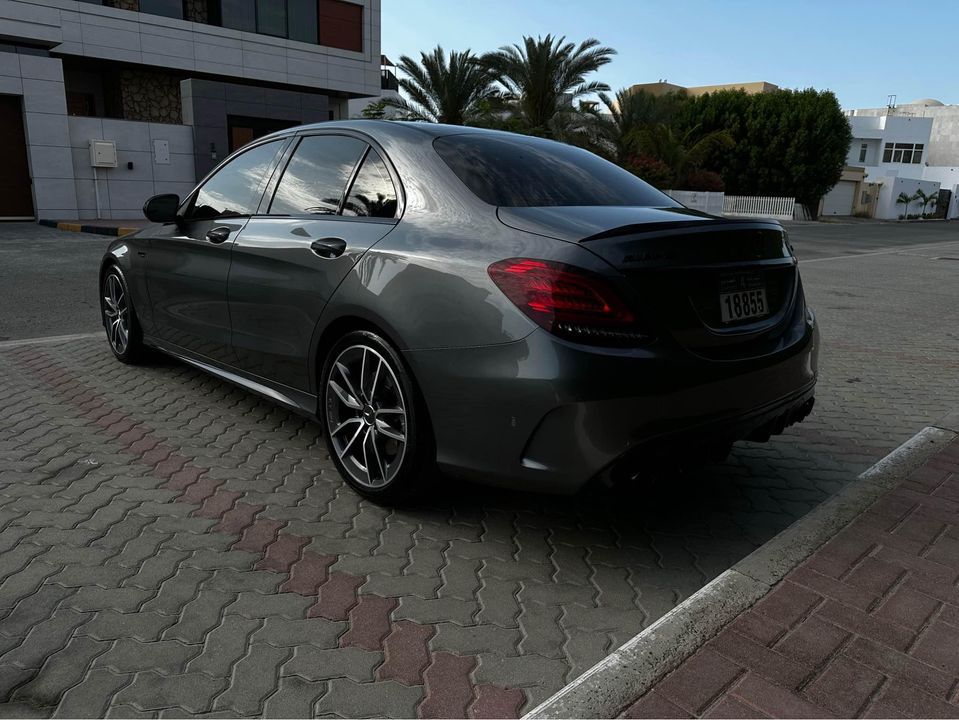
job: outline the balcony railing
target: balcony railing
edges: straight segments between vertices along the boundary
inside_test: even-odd
[[[381,72],[381,90],[387,90],[398,91],[399,89],[398,79],[394,73],[388,70],[382,69]]]

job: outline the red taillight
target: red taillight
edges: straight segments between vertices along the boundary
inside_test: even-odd
[[[637,340],[644,337],[637,329],[635,316],[606,281],[601,278],[562,264],[536,259],[513,258],[494,263],[487,269],[490,277],[509,299],[540,326],[553,333],[584,340]]]

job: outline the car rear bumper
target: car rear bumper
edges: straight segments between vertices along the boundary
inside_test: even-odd
[[[782,432],[784,427],[805,417],[811,408],[817,373],[819,335],[811,314],[788,346],[767,357],[721,362],[706,360],[673,345],[625,350],[593,348],[567,343],[538,329],[522,341],[491,347],[411,351],[405,354],[423,391],[433,425],[439,466],[445,470],[483,483],[539,492],[572,493],[602,472],[685,455],[699,448]]]

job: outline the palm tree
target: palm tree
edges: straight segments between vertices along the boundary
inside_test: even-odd
[[[931,203],[934,208],[938,201],[938,193],[934,192],[927,194],[920,187],[913,198],[920,201],[922,206],[921,216],[925,216],[927,206]]]
[[[903,204],[905,207],[905,211],[901,218],[902,219],[908,219],[908,213],[910,204],[919,198],[918,193],[914,195],[910,195],[905,192],[901,192],[896,200],[896,204]]]
[[[681,189],[691,171],[700,168],[714,150],[732,145],[732,138],[726,130],[714,131],[698,137],[699,125],[681,133],[663,122],[642,127],[636,134],[636,145],[640,152],[664,162],[672,173],[672,189]]]
[[[450,51],[448,61],[442,46],[437,46],[430,54],[422,52],[419,64],[407,55],[401,56],[398,67],[407,77],[399,78],[399,87],[409,98],[385,98],[384,105],[399,109],[401,118],[406,119],[461,125],[477,120],[488,106],[488,101],[497,94],[492,75],[469,50],[461,52]]]
[[[600,131],[601,141],[606,143],[612,151],[613,159],[621,163],[638,152],[639,135],[643,128],[651,124],[671,122],[680,105],[687,99],[684,90],[659,97],[645,91],[632,92],[625,88],[618,91],[614,100],[606,93],[599,93],[600,99],[606,109],[606,115],[600,118]]]
[[[507,99],[513,112],[531,134],[567,139],[596,117],[594,113],[576,108],[576,101],[587,95],[610,90],[605,83],[585,80],[588,75],[610,62],[615,50],[601,45],[596,39],[588,39],[576,45],[562,37],[547,36],[543,37],[523,37],[523,43],[503,47],[482,57],[481,61],[507,90]]]

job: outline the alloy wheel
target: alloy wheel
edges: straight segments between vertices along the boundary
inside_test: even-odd
[[[366,488],[383,489],[396,477],[405,456],[407,441],[407,407],[400,384],[394,371],[385,357],[374,348],[364,345],[351,345],[339,353],[329,370],[326,391],[326,420],[333,450],[354,481]]]
[[[103,291],[103,310],[106,330],[109,341],[115,353],[122,355],[128,348],[130,328],[129,307],[121,280],[115,273],[111,272],[105,280]]]

